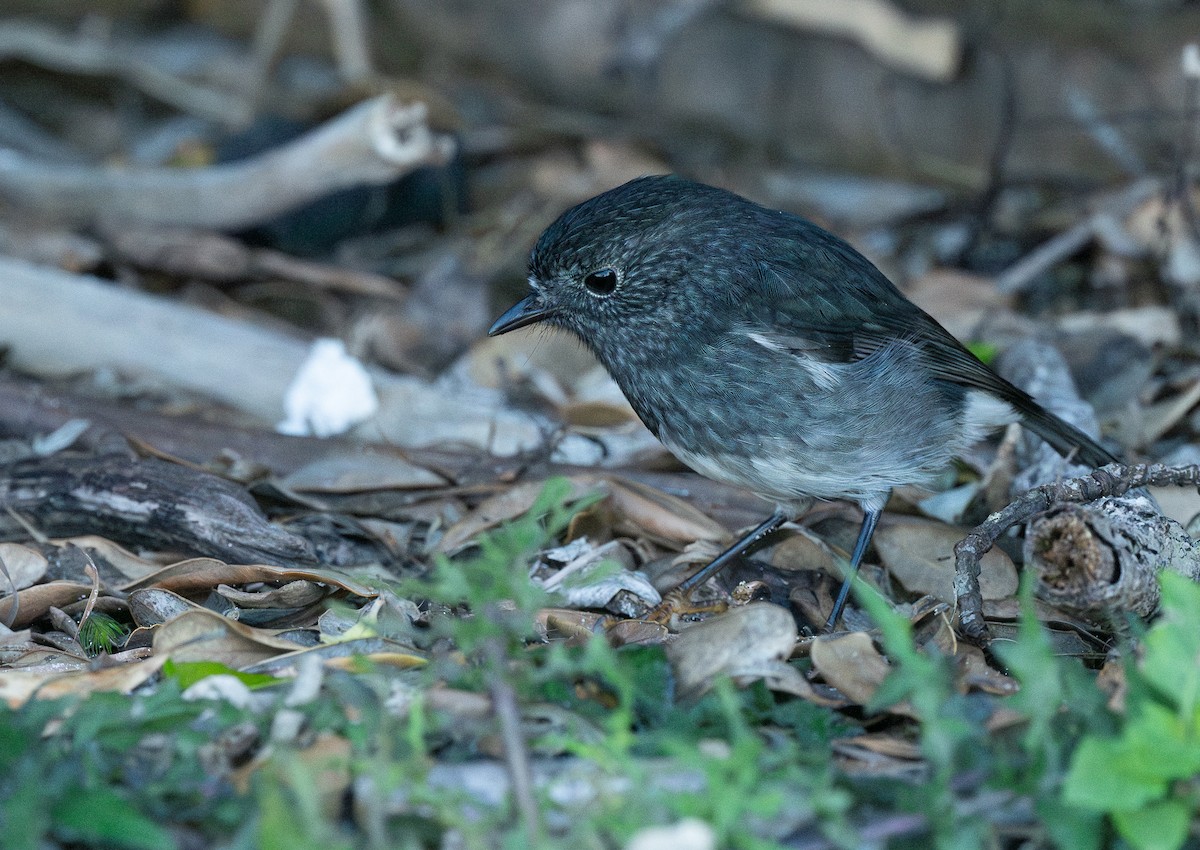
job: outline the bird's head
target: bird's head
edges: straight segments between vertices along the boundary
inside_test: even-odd
[[[676,177],[646,177],[632,181],[582,203],[564,213],[541,235],[532,252],[529,265],[530,294],[503,314],[488,331],[491,336],[540,322],[572,331],[607,363],[616,349],[702,331],[732,292],[731,272],[739,263],[739,230],[748,226],[747,216],[756,208],[736,195]]]

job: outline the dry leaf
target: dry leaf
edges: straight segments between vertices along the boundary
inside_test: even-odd
[[[481,533],[528,512],[545,487],[545,481],[529,481],[509,488],[483,501],[465,517],[446,530],[435,550],[442,553],[453,553]],[[601,478],[591,475],[570,476],[572,486],[569,498],[576,499],[601,489],[605,486]]]
[[[441,487],[448,483],[445,478],[430,470],[413,463],[397,452],[390,452],[364,447],[359,449],[332,453],[311,462],[287,475],[280,483],[286,490],[313,493],[351,493],[374,490],[417,489]]]
[[[982,650],[978,647],[960,642],[957,646],[955,656],[958,663],[959,684],[967,688],[1001,696],[1011,695],[1020,690],[1019,683],[1014,679],[996,670],[988,664]]]
[[[0,566],[6,578],[0,576],[0,587],[6,592],[23,590],[37,584],[44,576],[48,568],[48,560],[38,551],[27,546],[9,542],[0,543]]]
[[[828,683],[855,703],[861,705],[869,703],[880,685],[892,669],[885,658],[877,651],[869,635],[864,632],[850,632],[840,634],[819,636],[811,642],[809,651],[814,667]],[[912,716],[911,710],[905,702],[887,709],[891,712]]]
[[[146,588],[132,592],[128,598],[130,615],[138,628],[155,626],[172,619],[187,611],[201,608],[196,604],[173,592],[159,588]]]
[[[186,612],[159,626],[154,633],[153,650],[155,656],[168,656],[177,662],[216,661],[235,670],[239,670],[272,657],[295,651],[297,644],[273,636],[267,632],[233,621],[206,609],[195,609]]]
[[[864,734],[848,738],[840,739],[836,742],[837,746],[849,745],[892,758],[912,760],[919,760],[923,758],[919,745],[914,741],[886,734]]]
[[[684,500],[636,481],[614,477],[608,477],[610,498],[617,510],[640,528],[657,538],[678,543],[689,543],[699,540],[722,542],[730,539],[729,531]]]
[[[102,559],[129,580],[137,580],[162,568],[161,563],[142,558],[106,538],[94,535],[81,536],[51,541],[57,545],[73,544],[88,552],[93,558]]]
[[[251,592],[239,590],[223,584],[217,586],[216,592],[241,608],[256,609],[282,609],[306,607],[322,600],[328,593],[327,589],[310,581],[299,580],[286,583],[280,587]]]
[[[558,608],[546,608],[539,611],[535,617],[537,624],[548,632],[557,631],[567,638],[576,638],[587,639],[596,633],[597,627],[601,620],[605,619],[605,615],[596,612],[580,611],[574,609]]]
[[[88,597],[93,589],[90,584],[68,581],[54,581],[32,586],[0,600],[0,621],[12,628],[23,628],[47,613],[51,607],[63,608]]]
[[[153,658],[134,663],[122,664],[97,670],[84,670],[67,672],[57,671],[0,670],[0,697],[12,708],[18,708],[35,695],[40,699],[55,699],[67,696],[82,696],[103,691],[118,691],[127,694],[157,673],[165,658]]]
[[[968,535],[970,529],[961,529],[937,522],[907,518],[882,525],[875,533],[874,543],[882,562],[893,576],[911,593],[932,595],[946,602],[955,602],[953,546]],[[1018,587],[1017,573],[1012,561],[1001,549],[994,547],[981,560],[980,586],[984,599],[1002,599],[1014,595]]]
[[[366,637],[298,649],[295,644],[288,644],[292,651],[270,657],[245,668],[245,672],[264,673],[275,675],[295,675],[301,664],[306,658],[318,658],[324,665],[344,669],[357,669],[359,665],[372,663],[407,669],[427,663],[428,656],[419,650],[394,640],[380,637]]]
[[[693,696],[705,691],[717,675],[764,677],[770,674],[785,676],[781,671],[796,642],[797,636],[795,621],[786,609],[769,603],[753,603],[729,611],[687,628],[667,648],[667,655],[676,673],[678,688],[681,696]]]
[[[150,587],[157,587],[185,595],[214,589],[219,585],[240,585],[256,582],[281,582],[303,580],[325,584],[364,598],[373,598],[378,595],[375,591],[332,570],[320,569],[299,569],[266,565],[232,565],[213,558],[195,558],[173,564],[121,587],[121,591],[128,592]]]

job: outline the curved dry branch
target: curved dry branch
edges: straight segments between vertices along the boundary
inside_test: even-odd
[[[68,35],[46,26],[26,21],[0,22],[0,60],[20,60],[45,68],[68,73],[95,75],[109,75],[122,79],[149,95],[186,112],[222,122],[241,122],[249,116],[249,101],[239,101],[237,96],[194,83],[166,71],[138,55],[134,45],[84,32]]]
[[[348,187],[388,183],[422,166],[444,162],[453,149],[451,139],[432,132],[427,123],[424,103],[403,104],[386,94],[361,103],[296,140],[246,160],[200,169],[74,167],[41,163],[10,152],[0,157],[0,195],[15,203],[67,221],[152,224],[234,230],[262,222],[310,200]]]
[[[1045,484],[1030,490],[1002,510],[993,514],[955,547],[956,563],[955,590],[959,606],[961,630],[966,638],[984,642],[989,634],[982,613],[982,598],[979,587],[979,560],[1008,529],[1066,503],[1079,504],[1121,496],[1134,489],[1145,486],[1200,485],[1200,466],[1170,467],[1160,464],[1110,464],[1085,476]],[[1146,570],[1117,569],[1109,572],[1106,582],[1092,583],[1085,589],[1073,586],[1070,599],[1075,607],[1081,598],[1092,598],[1097,606],[1111,606],[1113,599],[1127,596],[1130,581],[1142,585]],[[1151,552],[1150,576],[1156,575],[1158,569],[1168,568],[1200,580],[1200,562],[1196,557],[1196,543],[1188,540],[1187,558],[1178,558],[1176,547],[1156,547]],[[1062,601],[1054,598],[1056,588],[1043,578],[1043,585],[1049,586],[1051,602]],[[1155,610],[1139,603],[1137,613],[1145,616]],[[1138,556],[1147,554],[1144,548]]]

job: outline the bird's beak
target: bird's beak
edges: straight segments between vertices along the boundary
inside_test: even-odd
[[[530,294],[509,309],[497,319],[488,332],[488,336],[495,336],[536,323],[548,317],[552,312],[551,308],[541,304],[537,294]]]

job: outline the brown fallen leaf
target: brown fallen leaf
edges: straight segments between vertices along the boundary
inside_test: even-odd
[[[911,593],[931,595],[951,604],[956,598],[953,585],[955,572],[953,551],[955,544],[968,535],[970,529],[961,529],[938,522],[905,517],[885,524],[876,530],[874,543],[882,562],[896,579]],[[989,600],[1006,598],[1015,595],[1018,585],[1017,573],[1012,561],[1000,548],[994,547],[981,560],[980,585],[984,598]]]
[[[154,656],[170,657],[177,662],[216,661],[235,670],[240,670],[256,663],[297,649],[297,644],[273,636],[268,632],[239,623],[209,610],[197,608],[186,612],[160,625],[155,631],[152,645]]]
[[[882,755],[890,757],[911,760],[919,760],[923,758],[918,742],[890,734],[868,733],[836,740],[835,746],[849,745]]]
[[[245,672],[264,673],[278,676],[295,674],[305,660],[311,658],[319,659],[324,666],[350,670],[359,669],[364,665],[375,664],[404,669],[420,666],[428,662],[427,653],[400,642],[380,637],[365,637],[297,649],[295,644],[291,644],[292,651],[275,655],[245,668]]]
[[[20,654],[4,665],[11,669],[42,673],[66,672],[90,669],[94,667],[93,662],[84,655],[53,648],[34,645],[26,652]]]
[[[664,644],[671,640],[672,635],[667,626],[646,620],[626,619],[616,621],[605,630],[605,636],[613,646],[618,647],[631,645],[646,646],[655,646]]]
[[[35,549],[18,543],[5,542],[0,544],[0,587],[5,592],[13,592],[28,588],[38,583],[45,576],[49,563],[45,556]]]
[[[893,669],[888,662],[876,649],[870,636],[864,632],[850,632],[840,634],[819,636],[810,643],[809,651],[814,667],[828,683],[856,704],[865,705],[871,701],[880,685]],[[906,701],[888,708],[889,712],[912,717],[914,713]]]
[[[728,531],[687,501],[637,481],[612,476],[608,478],[610,498],[616,509],[640,529],[659,539],[675,543],[689,543],[699,540],[718,542],[728,541],[731,537]]]
[[[567,639],[587,639],[596,634],[597,624],[607,616],[599,613],[565,608],[543,608],[535,616],[535,621],[547,632],[558,632]]]
[[[698,695],[708,688],[716,676],[766,678],[774,676],[783,680],[789,677],[785,670],[799,671],[785,663],[797,641],[796,624],[790,612],[777,605],[759,602],[732,609],[687,628],[665,650],[675,672],[680,697],[688,698]]]
[[[373,598],[378,595],[375,591],[335,571],[326,569],[299,569],[266,565],[236,565],[212,558],[196,558],[172,564],[138,580],[123,585],[120,589],[127,593],[152,586],[185,595],[196,592],[212,590],[219,585],[240,585],[256,582],[283,582],[303,580],[325,584],[364,598]]]
[[[85,599],[89,596],[92,588],[91,584],[68,581],[51,581],[30,587],[0,599],[0,623],[4,623],[10,628],[22,628],[48,613],[51,607],[64,608],[75,602]]]
[[[915,742],[889,735],[879,734],[865,734],[833,741],[832,746],[839,768],[849,775],[862,778],[897,777],[912,777],[915,771],[925,771],[923,756]]]
[[[466,516],[447,529],[435,548],[437,552],[448,554],[454,553],[476,536],[505,522],[516,518],[528,512],[545,487],[545,481],[527,481],[506,489],[482,502]],[[593,474],[571,476],[568,480],[572,483],[569,499],[576,499],[603,489],[605,485],[602,478]]]
[[[397,451],[385,451],[368,447],[333,452],[309,463],[290,473],[278,483],[287,490],[314,493],[350,493],[373,490],[394,489],[420,489],[447,486],[447,480],[436,472],[412,462]]]
[[[959,684],[965,689],[976,690],[999,696],[1010,696],[1021,689],[1020,683],[1015,679],[1002,673],[988,663],[982,649],[969,643],[960,643],[954,656],[958,664]]]
[[[268,588],[258,591],[242,591],[224,584],[216,586],[216,592],[241,608],[254,609],[275,609],[302,608],[315,603],[324,598],[328,591],[320,585],[310,581],[298,580],[289,582],[277,588]]]
[[[103,691],[114,691],[129,693],[159,671],[166,658],[151,658],[144,660],[95,670],[61,671],[0,670],[0,697],[12,708],[18,708],[34,696],[40,699],[55,699],[67,696],[83,696]]]

